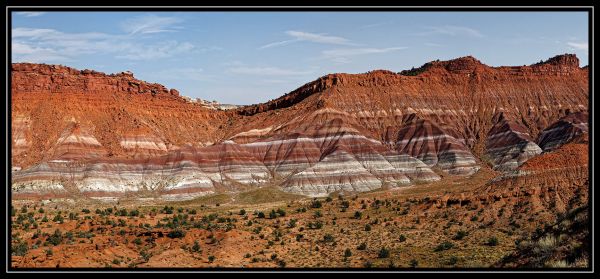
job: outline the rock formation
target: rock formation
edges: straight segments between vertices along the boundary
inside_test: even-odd
[[[514,122],[506,119],[501,115],[497,123],[492,128],[488,134],[486,145],[486,154],[491,160],[495,170],[514,170],[530,158],[534,157],[542,152],[541,148],[535,143],[528,133],[525,127]]]
[[[538,142],[544,151],[551,150],[571,141],[576,138],[588,133],[588,114],[584,112],[578,112],[576,113],[570,114],[562,118],[558,121],[541,132]]]
[[[13,64],[11,69],[12,133],[12,186],[14,197],[56,197],[83,196],[99,198],[114,198],[132,193],[177,200],[223,191],[235,191],[275,183],[285,191],[314,196],[323,196],[335,191],[366,191],[440,180],[440,175],[471,175],[489,163],[498,171],[513,171],[541,153],[578,140],[587,132],[588,70],[580,67],[575,55],[559,55],[537,65],[513,67],[489,67],[473,57],[463,57],[448,61],[433,61],[418,68],[398,73],[381,70],[360,74],[330,74],[307,84],[277,99],[265,103],[223,110],[190,101],[176,90],[138,80],[129,72],[109,75],[89,70],[80,71],[64,66],[36,64]]]

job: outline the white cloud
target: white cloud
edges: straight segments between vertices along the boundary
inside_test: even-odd
[[[27,17],[35,17],[40,16],[46,14],[46,12],[17,12],[16,14]]]
[[[146,34],[166,32],[171,32],[175,31],[181,27],[175,25],[183,20],[175,17],[162,17],[150,14],[129,19],[125,21],[121,24],[122,29],[126,32],[130,34]]]
[[[371,28],[378,27],[391,24],[394,22],[392,21],[384,21],[386,22],[381,22],[370,24],[364,25],[359,27],[359,29],[366,29]]]
[[[13,41],[11,50],[13,55],[13,62],[26,62],[37,63],[59,61],[67,61],[71,59],[69,59],[54,50],[49,48],[33,47],[27,44],[22,43]]]
[[[42,57],[49,56],[53,61],[62,60],[72,60],[77,57],[82,55],[101,54],[107,54],[116,55],[117,58],[136,60],[143,60],[165,58],[190,51],[194,49],[194,45],[188,42],[166,41],[147,43],[134,37],[123,34],[118,35],[95,32],[75,33],[67,33],[52,29],[20,28],[14,28],[12,31],[13,45],[13,60],[31,62],[32,57],[36,59],[36,62],[44,62]],[[213,50],[213,48],[207,48],[205,51]]]
[[[419,35],[434,35],[439,34],[443,35],[456,36],[480,37],[485,37],[482,33],[475,29],[467,27],[461,26],[447,25],[442,26],[438,26],[426,27],[429,31],[421,33]]]
[[[306,41],[316,43],[324,44],[347,45],[355,45],[345,38],[336,36],[330,36],[326,34],[320,34],[291,30],[293,31],[286,31],[285,34],[293,38],[293,39],[276,42],[267,44],[258,48],[262,49],[281,46],[297,42]]]
[[[345,45],[350,44],[350,41],[342,37],[333,36],[329,36],[325,34],[318,34],[299,31],[286,31],[286,34],[291,36],[299,40],[327,44],[336,44]]]
[[[274,47],[286,45],[294,42],[298,42],[300,40],[295,39],[293,40],[288,40],[277,42],[267,44],[260,47],[258,48],[261,49],[262,49]]]
[[[160,42],[154,45],[144,46],[136,46],[136,51],[132,51],[127,54],[123,55],[117,55],[116,58],[121,58],[135,60],[147,60],[154,59],[165,58],[169,57],[192,50],[195,47],[190,43],[185,42],[183,43],[179,43],[175,41],[169,41],[165,42]]]
[[[260,76],[291,76],[304,75],[308,75],[313,73],[313,71],[300,71],[296,70],[284,69],[276,67],[253,67],[241,66],[239,67],[229,68],[228,71],[235,74],[255,75]]]
[[[567,46],[568,45],[572,48],[577,50],[581,50],[588,51],[589,47],[587,42],[567,42]]]
[[[392,47],[388,48],[358,48],[336,49],[322,51],[322,58],[329,59],[335,62],[342,63],[346,63],[350,62],[349,57],[354,56],[372,54],[385,53],[405,49],[408,47]]]

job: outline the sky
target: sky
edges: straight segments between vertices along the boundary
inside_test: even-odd
[[[331,73],[360,73],[383,68],[396,72],[415,67],[436,59],[445,60],[471,55],[490,66],[515,65],[529,65],[559,54],[574,53],[581,59],[581,66],[588,65],[588,14],[583,12],[320,12],[58,12],[12,12],[12,62],[27,62],[65,65],[79,69],[91,69],[107,73],[131,71],[136,78],[179,90],[181,95],[229,104],[254,104],[274,99],[324,75]]]

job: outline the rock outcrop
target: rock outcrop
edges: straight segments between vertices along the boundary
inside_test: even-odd
[[[445,129],[427,120],[411,117],[408,121],[403,124],[395,136],[390,137],[394,140],[389,143],[397,150],[413,156],[419,159],[429,166],[438,166],[443,170],[452,174],[458,174],[469,175],[474,173],[480,168],[475,158],[466,146],[464,140],[461,141],[456,132],[449,129]]]
[[[538,143],[544,151],[551,150],[571,141],[576,138],[588,133],[588,114],[584,112],[576,112],[578,113],[569,114],[542,131],[539,137]]]
[[[399,73],[381,70],[360,74],[331,74],[306,84],[284,96],[265,103],[223,110],[190,101],[176,90],[135,79],[130,71],[109,75],[89,70],[80,71],[65,66],[34,64],[13,64],[11,81],[12,121],[12,187],[15,197],[66,196],[75,195],[108,198],[132,193],[181,200],[221,191],[236,191],[275,182],[285,191],[321,197],[335,191],[365,191],[439,180],[440,175],[471,175],[490,162],[497,170],[512,171],[541,152],[532,138],[545,152],[578,139],[587,132],[588,68],[579,68],[579,60],[573,55],[561,55],[537,64],[515,67],[491,67],[470,56],[447,61],[433,61],[419,68]]]
[[[492,128],[488,134],[486,145],[486,155],[491,161],[495,170],[499,170],[506,171],[515,169],[531,158],[542,153],[542,149],[536,144],[527,132],[526,128],[514,122],[506,119],[501,115],[497,123]]]

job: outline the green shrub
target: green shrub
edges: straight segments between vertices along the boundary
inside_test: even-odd
[[[361,219],[362,217],[362,213],[360,211],[356,211],[354,215],[354,218],[357,219]]]
[[[436,247],[434,250],[436,252],[447,250],[448,250],[454,247],[454,244],[450,242],[446,241],[443,242],[437,246]]]
[[[364,242],[360,244],[357,248],[357,250],[366,250],[367,246],[368,245]]]
[[[453,240],[462,240],[466,235],[467,237],[467,232],[462,230],[459,230],[455,235],[453,238]]]
[[[348,247],[344,252],[344,257],[351,257],[352,255],[352,253],[350,249]]]
[[[194,252],[198,252],[202,249],[201,248],[199,244],[198,241],[194,241],[194,245],[192,247],[192,251]]]
[[[497,238],[496,237],[492,237],[487,240],[486,245],[491,246],[495,246],[499,244],[499,242]]]
[[[53,219],[54,222],[61,223],[65,220],[64,219],[61,214],[56,214],[54,218]]]
[[[277,213],[280,217],[284,217],[286,214],[285,210],[284,210],[280,208],[277,209]]]
[[[63,237],[61,231],[58,229],[56,229],[55,232],[46,239],[47,242],[55,246],[59,245],[62,241]]]
[[[388,258],[390,256],[390,252],[389,250],[385,248],[381,248],[378,254],[378,257],[381,258]]]
[[[186,233],[183,230],[177,229],[170,231],[167,236],[170,238],[180,238],[184,237]]]
[[[270,214],[269,212],[269,217],[270,219],[274,219],[277,218],[277,215],[275,210],[271,210]]]
[[[25,256],[27,253],[29,249],[29,248],[26,242],[22,241],[24,242],[20,242],[16,245],[12,247],[11,248],[13,254],[17,256]]]
[[[322,205],[321,201],[315,199],[315,201],[314,199],[311,203],[311,207],[314,208],[321,208],[322,206]]]

